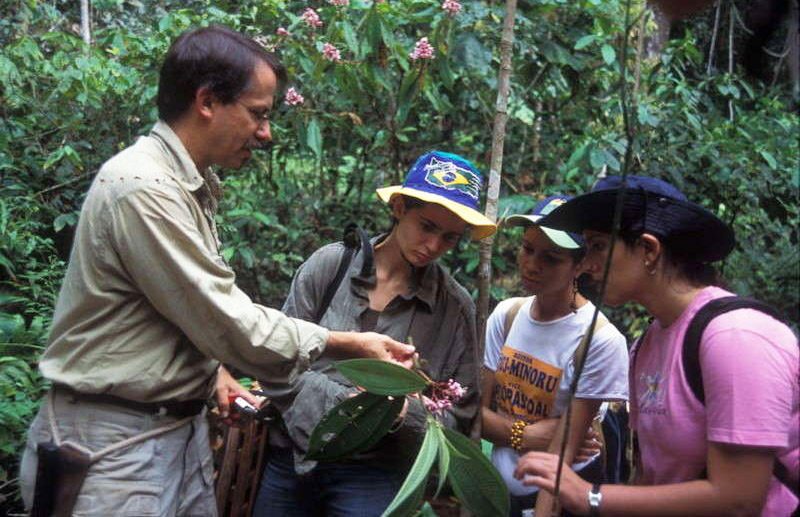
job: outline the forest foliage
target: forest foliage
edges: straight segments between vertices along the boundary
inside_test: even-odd
[[[388,211],[374,197],[374,188],[399,182],[413,159],[431,148],[457,152],[488,170],[496,93],[499,37],[505,7],[500,1],[473,0],[445,10],[439,0],[185,1],[94,0],[91,46],[80,38],[78,1],[6,1],[0,8],[0,436],[0,497],[16,498],[13,480],[26,429],[45,386],[34,365],[44,344],[83,196],[102,162],[149,130],[156,119],[155,96],[159,63],[171,40],[186,28],[218,22],[244,32],[278,52],[289,69],[294,95],[279,104],[273,123],[274,146],[240,171],[224,171],[225,199],[218,218],[223,235],[224,255],[236,269],[240,284],[256,301],[279,307],[297,265],[319,245],[338,239],[347,222],[357,221],[373,234],[389,227]],[[734,225],[739,243],[722,270],[732,289],[773,303],[792,323],[798,320],[798,117],[789,82],[777,59],[765,53],[764,61],[778,72],[763,79],[746,76],[738,66],[727,72],[729,49],[736,57],[747,39],[746,27],[721,25],[719,30],[732,38],[713,38],[713,9],[672,27],[672,37],[662,48],[650,49],[657,26],[642,1],[632,1],[632,26],[624,27],[625,0],[521,0],[518,7],[500,213],[528,209],[537,195],[585,192],[600,174],[620,172],[625,149],[619,63],[624,58],[628,74],[625,86],[636,134],[631,172],[663,177]],[[502,230],[494,243],[492,300],[519,293],[514,273],[517,236]],[[458,279],[474,293],[478,246],[465,242],[445,260]],[[613,313],[631,337],[645,324],[634,307]],[[745,9],[747,2],[724,1],[722,7]],[[773,41],[778,51],[783,40],[779,30]],[[620,55],[627,34],[629,52]]]

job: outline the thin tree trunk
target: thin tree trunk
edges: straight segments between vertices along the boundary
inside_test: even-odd
[[[672,21],[659,7],[653,4],[649,4],[652,11],[657,26],[657,30],[654,36],[649,42],[647,48],[648,58],[655,58],[659,57],[664,47],[669,39]]]
[[[540,168],[539,166],[541,162],[541,138],[543,102],[540,100],[535,101],[535,114],[533,130],[532,149],[532,166],[535,170]],[[548,167],[541,167],[542,172],[540,178],[540,191],[544,188],[547,178],[546,179]]]
[[[800,17],[800,6],[798,0],[793,0],[790,5],[789,28],[788,26],[787,42],[788,52],[787,59],[787,63],[792,86],[793,97],[797,108],[800,109],[800,29],[798,20]]]
[[[714,62],[716,51],[716,43],[720,21],[720,17],[722,8],[722,0],[718,0],[715,13],[715,18],[709,51],[707,67],[707,75],[710,75],[714,67]]]
[[[80,0],[81,22],[81,35],[84,42],[87,46],[91,44],[91,23],[90,0]]]
[[[633,92],[632,98],[638,99],[638,92],[640,87],[641,71],[641,65],[643,57],[645,35],[647,14],[645,6],[641,15],[640,14],[637,38],[637,48],[635,64],[635,70]]]
[[[734,69],[734,38],[735,16],[735,4],[733,0],[730,1],[729,22],[728,47],[728,71],[729,77],[732,76]],[[734,122],[734,109],[733,100],[732,98],[728,100],[729,118],[730,122]]]
[[[507,118],[507,108],[512,67],[511,62],[514,37],[514,24],[517,0],[506,0],[506,11],[500,45],[500,68],[498,76],[498,89],[493,129],[492,150],[485,214],[492,221],[496,221],[500,183]],[[488,314],[489,298],[489,289],[491,278],[491,261],[493,237],[489,237],[481,241],[480,248],[478,275],[479,294],[477,307],[478,337],[483,344],[485,323]]]

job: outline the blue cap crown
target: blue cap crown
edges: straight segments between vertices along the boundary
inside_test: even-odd
[[[403,187],[441,196],[477,211],[479,207],[479,196],[482,186],[482,176],[471,162],[457,155],[439,151],[432,151],[422,156],[416,161],[407,174]]]
[[[553,195],[538,201],[531,211],[529,215],[540,216],[544,216],[548,214],[571,199],[571,196]]]

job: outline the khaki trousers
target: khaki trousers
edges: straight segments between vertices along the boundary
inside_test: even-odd
[[[111,453],[92,465],[80,492],[73,512],[74,516],[189,516],[216,517],[217,513],[213,487],[213,465],[208,436],[208,426],[204,412],[192,419],[190,423],[161,435]],[[112,444],[174,422],[179,419],[170,416],[147,414],[116,405],[73,400],[68,394],[56,391],[53,400],[54,418],[62,440],[76,442],[93,451],[98,451]],[[51,439],[47,404],[43,404],[29,429],[27,442],[21,465],[20,478],[21,491],[26,508],[31,509],[37,464],[36,444]]]

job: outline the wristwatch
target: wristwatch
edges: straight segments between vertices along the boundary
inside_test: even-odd
[[[591,490],[588,493],[589,515],[591,517],[595,517],[599,516],[601,501],[602,503],[602,495],[600,491],[601,483],[594,483]]]

